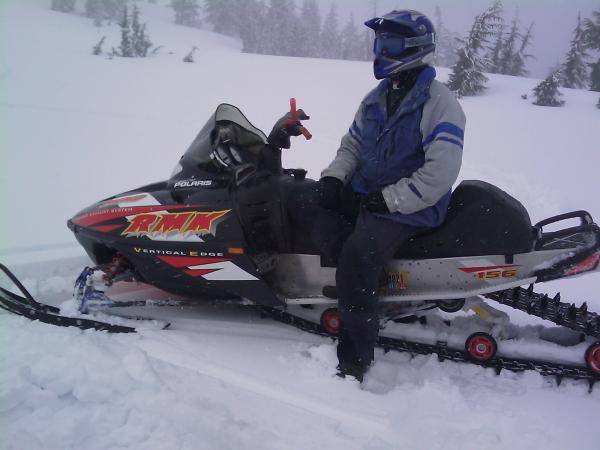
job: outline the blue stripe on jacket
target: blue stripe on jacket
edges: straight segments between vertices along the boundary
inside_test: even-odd
[[[464,130],[457,126],[451,123],[447,122],[442,122],[437,125],[429,136],[424,140],[422,145],[425,146],[437,139],[442,139],[436,137],[442,133],[447,133],[452,135],[458,138],[462,141],[464,138]],[[456,143],[456,141],[452,141],[448,141],[451,142]],[[461,149],[463,144],[460,144]],[[449,140],[447,138],[442,140]]]
[[[458,146],[462,149],[463,148],[463,144],[462,142],[448,137],[442,136],[443,137],[439,137],[436,139],[434,140],[444,141],[452,143]]]

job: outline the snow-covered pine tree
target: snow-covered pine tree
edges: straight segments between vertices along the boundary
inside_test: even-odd
[[[118,24],[120,28],[121,32],[121,43],[119,47],[119,56],[126,57],[134,57],[134,52],[132,42],[129,15],[127,6],[125,6],[121,19]]]
[[[518,13],[513,20],[509,31],[504,40],[500,57],[498,63],[498,68],[497,73],[509,75],[513,75],[512,70],[516,52],[515,48],[517,44],[517,40],[521,37],[519,31],[519,24]]]
[[[252,0],[238,0],[237,11],[237,24],[236,28],[239,32],[239,35],[242,40],[243,46],[242,51],[246,53],[257,53],[261,54],[266,52],[266,38],[268,30],[265,25],[266,19],[266,7],[262,1]]]
[[[76,0],[52,0],[51,5],[51,9],[56,11],[69,13],[74,11],[76,2]]]
[[[441,13],[441,8],[436,4],[434,12],[434,20],[435,24],[434,24],[436,36],[435,35],[436,43],[436,47],[434,55],[434,60],[433,64],[436,66],[442,66],[441,61],[440,42],[441,42],[445,27],[443,21]]]
[[[584,41],[587,48],[600,51],[600,9],[592,12],[592,19],[588,18],[584,20]],[[590,63],[589,65],[591,69],[590,80],[590,90],[595,91],[600,91],[600,58],[594,63]]]
[[[104,21],[110,22],[122,18],[123,10],[127,3],[127,0],[86,0],[85,7],[85,12],[86,16],[93,19],[96,26],[101,26]]]
[[[590,90],[600,92],[600,60],[597,61],[597,62],[589,64],[590,68],[591,68],[590,79]]]
[[[189,63],[193,63],[194,61],[194,54],[196,50],[198,50],[196,46],[193,46],[190,52],[183,58],[183,62]]]
[[[171,0],[170,6],[175,11],[175,23],[183,26],[198,27],[201,23],[199,12],[200,7],[197,0]]]
[[[569,88],[581,88],[585,87],[588,77],[585,59],[588,57],[585,46],[583,29],[581,21],[581,16],[579,13],[577,21],[577,25],[573,33],[573,37],[570,48],[566,56],[566,60],[561,70],[562,76],[561,75],[562,86]]]
[[[236,8],[237,0],[205,0],[205,21],[212,25],[214,32],[236,37],[239,36],[238,24],[239,24],[238,18],[236,15]]]
[[[598,105],[596,105],[599,110],[600,108],[600,97],[597,104]]]
[[[350,13],[349,19],[341,33],[341,53],[340,55],[341,59],[350,60],[360,60],[360,36],[355,21],[353,13]]]
[[[267,54],[294,56],[298,55],[298,40],[301,38],[296,34],[298,29],[298,19],[295,13],[295,5],[293,0],[271,0],[267,13],[266,23],[268,24],[267,44],[266,48]]]
[[[533,89],[535,100],[532,104],[540,106],[549,106],[556,107],[564,105],[564,101],[559,98],[563,94],[559,92],[560,76],[559,70],[553,69],[549,76]]]
[[[456,49],[454,43],[455,38],[451,32],[446,27],[443,21],[441,8],[436,5],[434,14],[436,38],[436,48],[434,56],[434,66],[451,67],[456,61]]]
[[[103,12],[102,4],[101,0],[86,0],[85,7],[85,15],[90,18],[92,18],[95,26],[101,26],[104,17]]]
[[[487,78],[484,74],[486,63],[485,59],[480,54],[485,45],[489,43],[489,39],[495,34],[501,22],[502,5],[500,0],[496,0],[486,11],[476,17],[471,29],[467,38],[461,41],[462,45],[457,53],[458,59],[452,68],[452,72],[446,85],[460,96],[465,96],[476,95],[484,90]]]
[[[319,10],[318,5],[316,0],[304,0],[301,7],[299,19],[300,23],[300,36],[298,44],[299,50],[299,56],[314,57],[319,57],[319,37],[321,33],[321,23],[322,21]]]
[[[528,75],[528,71],[525,68],[526,60],[530,58],[534,58],[534,56],[525,52],[530,45],[533,38],[533,31],[534,23],[532,22],[525,32],[521,37],[521,43],[518,49],[515,53],[513,59],[511,70],[511,75],[518,76],[524,76]]]
[[[492,48],[491,46],[487,55],[488,62],[487,71],[491,73],[500,73],[500,61],[503,50],[505,40],[504,35],[505,25],[502,23],[498,28],[496,35],[496,39]]]
[[[101,39],[93,48],[92,54],[98,56],[96,55],[101,55],[103,52],[102,47],[106,39],[106,36],[103,36]]]
[[[334,59],[340,57],[339,44],[340,37],[337,7],[335,3],[332,3],[328,14],[323,24],[320,39],[320,57],[323,58]]]
[[[146,57],[152,44],[146,32],[146,24],[140,24],[139,19],[139,10],[136,4],[134,5],[131,17],[131,44],[133,52],[133,56],[140,57]]]

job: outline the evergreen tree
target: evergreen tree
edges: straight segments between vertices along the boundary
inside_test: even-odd
[[[85,7],[85,12],[86,16],[93,19],[96,26],[101,26],[104,20],[110,22],[118,19],[122,17],[123,11],[127,3],[127,0],[86,0]]]
[[[360,37],[354,18],[354,14],[350,13],[349,19],[341,34],[341,53],[339,57],[346,60],[360,60]]]
[[[517,44],[517,40],[521,37],[519,31],[519,25],[518,14],[513,20],[511,27],[502,45],[502,49],[499,61],[498,62],[498,69],[497,73],[509,75],[514,75],[512,71],[516,52],[515,48]]]
[[[323,58],[334,59],[339,57],[339,49],[338,51],[340,37],[338,17],[336,4],[332,3],[328,14],[323,24],[322,31],[320,37],[321,44],[320,49],[320,57]]]
[[[239,36],[239,32],[238,27],[239,19],[236,15],[236,8],[237,0],[205,0],[205,20],[210,24],[211,24],[215,32],[235,37]]]
[[[266,38],[268,30],[266,26],[266,7],[261,1],[253,0],[238,0],[238,21],[236,27],[242,40],[243,46],[242,51],[248,53],[266,53]]]
[[[85,12],[86,16],[93,19],[95,26],[102,26],[103,14],[102,4],[101,0],[86,0],[85,7]]]
[[[559,92],[560,76],[558,70],[552,70],[550,75],[538,85],[534,89],[535,100],[533,105],[558,107],[563,105],[565,103],[558,98],[563,94]]]
[[[600,9],[592,12],[593,19],[586,19],[584,22],[584,41],[587,48],[600,51]],[[590,80],[590,90],[595,91],[600,91],[600,58],[594,63],[589,64],[591,69]]]
[[[448,30],[443,22],[441,8],[436,5],[434,14],[436,38],[436,48],[434,56],[434,66],[451,67],[456,61],[456,49],[454,44],[455,38],[452,33]]]
[[[525,67],[526,60],[530,58],[534,58],[533,55],[526,53],[527,48],[531,45],[531,42],[533,38],[533,29],[534,23],[532,22],[525,32],[521,38],[521,43],[518,49],[513,58],[511,70],[511,75],[518,76],[525,76],[529,74]]]
[[[171,0],[170,6],[172,7],[175,13],[175,23],[181,25],[193,27],[199,26],[201,22],[199,14],[199,6],[197,0]]]
[[[488,65],[487,70],[491,73],[500,73],[500,63],[505,41],[504,38],[504,33],[505,27],[502,23],[498,28],[496,35],[496,40],[493,46],[488,53],[487,57],[488,61]]]
[[[581,20],[581,14],[578,15],[577,25],[573,33],[570,49],[566,56],[566,60],[562,68],[562,86],[569,88],[581,88],[585,86],[588,78],[585,60],[588,55],[587,54],[585,48],[584,35]]]
[[[597,104],[598,105],[596,105],[599,110],[600,108],[600,97]]]
[[[146,24],[141,25],[139,21],[139,10],[136,4],[134,6],[131,18],[131,43],[133,54],[133,56],[142,57],[146,57],[152,44],[146,33]]]
[[[600,9],[592,12],[592,19],[588,18],[584,20],[584,40],[587,47],[597,50],[600,50]]]
[[[125,7],[123,13],[122,17],[119,23],[119,26],[121,30],[121,43],[119,47],[119,56],[126,57],[134,57],[134,51],[132,43],[129,16],[127,7]]]
[[[361,60],[368,61],[373,61],[374,57],[373,45],[374,35],[371,29],[365,28],[362,33],[362,39],[361,37],[362,45],[361,43],[362,53],[361,51],[362,56]]]
[[[193,63],[194,61],[194,54],[196,50],[198,50],[196,46],[193,46],[190,52],[183,58],[183,62],[189,63]]]
[[[600,60],[596,62],[589,64],[589,65],[591,69],[590,80],[591,81],[590,88],[591,91],[595,91],[600,92]]]
[[[92,54],[98,56],[96,55],[101,55],[103,52],[102,47],[106,39],[106,36],[103,36],[101,39],[93,48]]]
[[[298,20],[295,14],[295,5],[293,0],[271,0],[267,13],[267,22],[269,30],[267,46],[266,50],[268,54],[279,55],[296,56],[298,52],[298,47],[297,43],[300,38],[296,33],[298,29]]]
[[[300,12],[300,38],[298,44],[299,56],[314,57],[319,57],[319,39],[321,32],[321,19],[317,2],[316,0],[304,0]]]
[[[76,0],[52,0],[51,5],[51,9],[56,11],[69,13],[74,11],[76,2]]]
[[[486,62],[480,53],[500,26],[502,6],[500,1],[496,0],[486,11],[476,17],[469,34],[465,40],[461,40],[462,46],[457,52],[458,60],[452,68],[452,72],[447,83],[450,90],[457,92],[459,96],[463,96],[476,95],[484,90],[487,79],[484,73]]]

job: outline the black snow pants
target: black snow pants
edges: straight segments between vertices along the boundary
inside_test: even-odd
[[[384,267],[393,257],[399,246],[411,237],[424,230],[419,228],[374,215],[362,207],[354,230],[345,242],[340,255],[336,275],[336,282],[338,295],[341,326],[337,351],[339,362],[366,367],[372,362],[374,349],[378,337],[379,323],[377,308],[380,275]]]
[[[293,224],[308,231],[312,241],[323,257],[333,265],[337,265],[336,280],[341,320],[341,328],[338,343],[338,360],[343,363],[366,367],[372,362],[374,349],[378,337],[379,323],[377,312],[379,281],[383,268],[393,257],[399,247],[412,236],[424,232],[427,228],[410,226],[393,220],[375,215],[360,205],[362,196],[355,194],[349,186],[343,191],[341,203],[337,211],[324,210],[318,206],[319,193],[317,183],[311,184],[307,183],[299,186],[290,196],[288,204]]]

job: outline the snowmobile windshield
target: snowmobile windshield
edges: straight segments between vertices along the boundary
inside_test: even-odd
[[[227,104],[220,104],[215,112],[201,130],[183,156],[179,163],[183,169],[190,168],[197,168],[209,170],[215,170],[219,168],[216,150],[222,145],[233,146],[240,149],[241,163],[256,163],[267,142],[267,138],[263,132],[251,124],[237,107]]]

